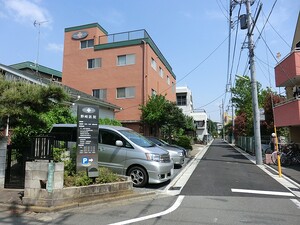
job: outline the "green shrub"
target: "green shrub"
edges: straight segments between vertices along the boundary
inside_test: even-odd
[[[75,186],[86,186],[92,184],[93,180],[89,177],[88,176],[86,172],[85,171],[81,171],[77,173],[76,172],[75,179]]]
[[[116,174],[112,172],[107,168],[101,167],[99,167],[99,175],[96,179],[96,183],[100,184],[103,183],[110,183],[120,181],[120,177]]]
[[[78,186],[86,186],[92,184],[98,184],[111,183],[120,181],[124,180],[115,173],[114,173],[107,168],[101,167],[98,168],[99,172],[99,176],[95,179],[88,177],[87,173],[85,171],[81,171],[77,173],[70,173],[67,171],[65,171],[64,176],[64,185],[65,187]]]
[[[185,135],[181,135],[183,136],[178,136],[176,142],[176,144],[180,146],[185,148],[186,149],[192,150],[191,140],[190,137],[189,137]]]

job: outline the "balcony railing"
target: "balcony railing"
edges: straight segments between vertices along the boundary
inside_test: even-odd
[[[115,44],[117,45],[122,42],[138,40],[144,40],[148,43],[158,56],[160,59],[165,65],[169,70],[174,78],[176,78],[175,74],[173,73],[172,68],[159,49],[155,43],[145,29],[140,29],[142,30],[137,30],[119,33],[112,34],[100,36],[97,38],[98,43],[96,43],[96,45],[101,46],[110,45],[110,46]]]
[[[275,74],[276,86],[279,87],[292,87],[300,84],[300,49],[296,48],[286,56],[276,65],[275,70]]]
[[[150,37],[146,31],[147,30],[134,30],[136,31],[131,31],[119,33],[112,34],[108,35],[100,36],[98,38],[98,44],[103,44],[114,43],[124,41],[134,40],[139,39],[150,38]]]

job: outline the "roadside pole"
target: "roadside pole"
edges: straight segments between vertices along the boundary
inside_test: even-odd
[[[261,147],[260,124],[260,115],[258,103],[257,85],[254,58],[254,50],[253,33],[253,29],[254,25],[251,14],[251,3],[250,5],[251,0],[246,0],[247,22],[248,30],[247,37],[248,35],[248,40],[249,56],[250,62],[251,84],[252,97],[253,117],[254,129],[255,149],[256,163],[257,165],[261,165],[263,164]]]

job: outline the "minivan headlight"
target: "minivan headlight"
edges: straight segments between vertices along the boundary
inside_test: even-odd
[[[147,160],[152,161],[160,162],[161,160],[161,158],[159,154],[147,153],[145,153],[146,155]]]
[[[179,156],[183,156],[183,152],[181,151],[182,152],[177,152],[177,153]]]

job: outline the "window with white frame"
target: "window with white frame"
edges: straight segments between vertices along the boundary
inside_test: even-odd
[[[135,96],[135,88],[133,87],[124,87],[120,88],[117,88],[117,91],[116,95],[117,99],[128,98],[134,98]]]
[[[92,59],[88,59],[87,62],[87,68],[89,69],[100,68],[101,66],[101,58],[96,58]]]
[[[130,65],[135,64],[135,54],[130,54],[126,55],[121,55],[117,56],[117,65],[120,66]]]
[[[167,76],[167,84],[170,85],[170,78],[171,77]]]
[[[91,40],[84,40],[80,42],[80,48],[82,49],[89,48],[93,48],[94,46],[94,39],[89,39]]]
[[[160,66],[159,69],[159,74],[163,79],[164,75],[164,72],[162,68]]]
[[[175,83],[173,81],[172,83],[172,92],[175,93],[176,91]]]
[[[156,71],[157,70],[157,66],[156,62],[152,57],[151,60],[151,67]]]
[[[102,100],[106,100],[107,98],[107,89],[93,89],[92,92],[93,92],[92,94],[93,96]]]

